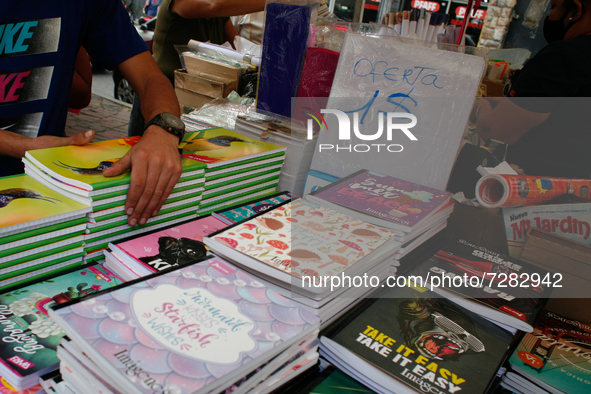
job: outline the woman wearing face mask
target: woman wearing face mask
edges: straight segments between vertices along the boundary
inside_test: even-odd
[[[575,178],[591,178],[591,130],[589,126],[591,119],[591,87],[591,0],[551,0],[551,13],[544,21],[543,32],[548,45],[525,64],[521,72],[513,79],[507,98],[497,99],[480,99],[476,101],[470,118],[480,136],[486,140],[491,138],[508,143],[507,161],[520,167],[526,175],[552,176]]]

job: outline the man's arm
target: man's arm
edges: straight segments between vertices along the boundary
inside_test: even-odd
[[[178,0],[173,0],[171,7],[171,11],[186,19],[220,17],[242,15],[256,12],[263,11],[265,6],[266,0]]]
[[[46,136],[42,136],[34,138],[30,138],[10,131],[4,130],[0,128],[0,139],[3,143],[0,143],[0,156],[9,156],[19,158],[25,157],[26,151],[31,150],[48,148],[61,146],[76,145],[83,145],[91,141],[95,137],[95,132],[91,130],[78,133],[69,137]]]
[[[526,132],[539,125],[548,119],[550,113],[538,113],[530,111],[520,107],[514,103],[508,98],[503,98],[493,107],[487,99],[478,99],[475,103],[471,115],[471,121],[476,123],[476,129],[481,138],[487,140],[491,138],[507,143],[511,145],[517,142]]]
[[[230,19],[225,23],[224,30],[224,40],[230,43],[234,49],[234,39],[238,34],[237,30]]]
[[[124,211],[129,215],[128,223],[133,226],[137,224],[145,224],[148,218],[157,214],[160,209],[179,179],[182,171],[181,161],[178,149],[179,139],[159,126],[153,125],[146,130],[137,144],[121,159],[109,169],[102,172],[106,176],[115,176],[131,169],[131,180]],[[180,117],[180,108],[171,84],[158,68],[150,53],[146,51],[135,56],[125,61],[117,67],[132,86],[139,97],[142,107],[142,112],[146,120],[152,119],[156,115],[166,111]]]
[[[73,83],[70,98],[70,108],[77,109],[81,109],[87,107],[91,101],[92,93],[92,69],[90,63],[89,57],[85,49],[81,47],[77,55],[73,79]]]

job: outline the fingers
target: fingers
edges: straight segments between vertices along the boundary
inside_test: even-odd
[[[138,163],[134,163],[132,169],[131,180],[126,202],[126,213],[129,215],[128,224],[132,226],[138,224],[142,225],[146,223],[149,216],[143,213],[145,209],[153,197],[159,199],[163,191],[163,186],[160,180],[159,174],[155,170],[150,171],[150,166],[158,163],[149,163],[146,159]]]
[[[155,206],[152,210],[152,216],[156,216],[164,204],[167,198],[166,196],[170,195],[170,194],[176,185],[177,181],[174,181],[175,177],[171,177],[173,178],[170,178],[167,185],[166,186],[163,194],[159,201],[155,204]],[[150,212],[150,208],[146,208],[146,212]]]
[[[129,215],[128,224],[132,226],[146,224],[150,216],[155,216],[166,200],[179,179],[182,172],[180,157],[175,147],[169,150],[164,149],[153,151],[148,148],[133,151],[131,168],[132,168],[130,185],[125,206],[126,213]]]
[[[117,161],[109,168],[103,171],[103,176],[110,177],[117,176],[129,170],[131,166],[131,156],[130,151]]]
[[[69,137],[45,136],[40,136],[35,138],[25,139],[26,145],[24,148],[25,151],[30,150],[41,149],[73,145],[83,145],[90,142],[94,137],[96,133],[92,130],[87,130],[87,131],[79,133]]]
[[[63,145],[83,145],[90,142],[94,138],[95,134],[96,133],[92,130],[86,130],[88,131],[78,133],[67,138],[66,140],[67,142]]]

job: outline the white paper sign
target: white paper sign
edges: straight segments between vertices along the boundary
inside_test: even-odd
[[[343,124],[334,113],[324,112],[323,116],[329,130],[321,130],[311,168],[338,177],[344,177],[360,169],[368,169],[441,190],[445,189],[477,91],[485,65],[483,57],[401,43],[397,38],[383,37],[379,38],[347,33],[344,41],[327,108],[347,112],[350,119],[350,139],[341,139]],[[416,115],[416,125],[407,130],[417,139],[412,139],[402,128],[388,127],[387,115],[394,112]],[[390,123],[410,123],[410,119],[394,119]],[[382,132],[380,136],[380,111],[382,116]],[[357,123],[353,114],[358,112]]]

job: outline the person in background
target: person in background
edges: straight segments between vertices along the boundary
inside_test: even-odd
[[[117,66],[143,100],[142,111],[146,118],[156,120],[145,131],[142,137],[125,156],[104,172],[104,176],[115,176],[131,169],[131,181],[125,205],[129,225],[142,224],[158,212],[179,178],[182,170],[178,144],[185,127],[169,128],[170,123],[179,116],[179,105],[169,81],[161,72],[132,24],[120,0],[62,0],[56,3],[43,0],[29,0],[24,7],[22,0],[3,0],[0,4],[0,78],[3,83],[0,93],[0,177],[23,172],[21,159],[27,150],[69,145],[82,145],[91,141],[95,134],[92,130],[65,137],[64,131],[74,78],[74,72],[81,45],[95,59],[111,70]],[[167,121],[162,121],[163,113],[169,113],[172,118],[166,116]]]
[[[266,0],[163,0],[160,9],[155,29],[153,43],[153,56],[158,66],[174,86],[174,70],[182,68],[179,55],[174,45],[185,45],[192,39],[199,41],[217,44],[222,44],[226,41],[232,43],[237,32],[229,17],[235,15],[240,15],[264,10]],[[136,95],[130,117],[128,136],[142,135],[144,120],[139,109],[141,104]]]
[[[160,7],[162,0],[146,0],[146,3],[144,7],[144,13],[149,17],[153,17],[157,16],[159,7]]]
[[[591,0],[551,0],[551,12],[544,22],[543,32],[548,45],[526,63],[521,71],[513,79],[507,98],[478,99],[473,108],[470,118],[480,136],[486,140],[495,139],[508,143],[507,161],[518,166],[528,175],[550,176],[576,178],[591,178],[591,133],[589,129],[589,99],[585,99],[591,90]]]
[[[231,17],[232,23],[236,27],[238,35],[245,38],[254,43],[261,45],[264,32],[264,21],[265,13],[262,11],[243,15]]]

